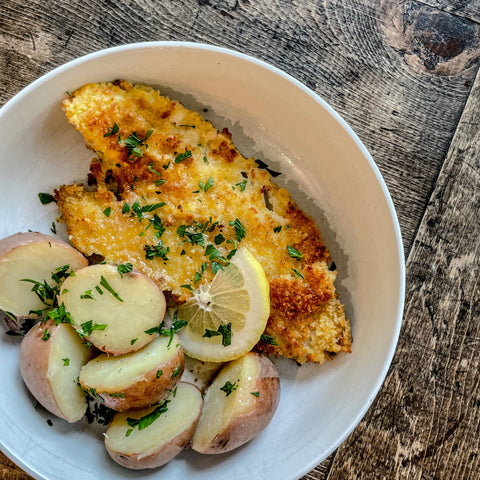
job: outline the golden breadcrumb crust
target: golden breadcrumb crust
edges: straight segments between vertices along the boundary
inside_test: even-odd
[[[226,262],[237,246],[246,246],[263,266],[270,284],[271,298],[271,314],[264,334],[273,337],[278,347],[261,341],[256,348],[265,353],[290,357],[301,363],[308,361],[321,363],[339,351],[350,351],[351,342],[350,327],[335,291],[334,282],[336,274],[328,269],[329,253],[314,222],[298,208],[287,191],[272,183],[270,174],[253,160],[243,157],[233,144],[228,130],[219,131],[199,114],[160,94],[150,87],[119,81],[111,83],[96,83],[85,85],[64,101],[65,113],[69,120],[83,135],[87,144],[98,156],[90,164],[89,187],[78,185],[60,186],[55,196],[72,244],[86,255],[102,255],[108,262],[119,263],[129,262],[152,279],[177,302],[183,302],[191,296],[190,286],[194,288],[204,281],[210,281],[217,269]]]

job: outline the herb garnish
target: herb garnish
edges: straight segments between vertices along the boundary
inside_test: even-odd
[[[206,338],[210,338],[215,336],[222,335],[222,345],[225,346],[229,346],[231,343],[231,338],[232,334],[231,327],[231,323],[224,325],[223,324],[218,327],[217,331],[208,329],[205,329],[205,333],[202,336]]]
[[[298,277],[302,279],[304,279],[304,276],[297,270],[293,268],[292,267],[292,271],[296,274],[295,275]]]
[[[289,256],[293,258],[298,260],[302,259],[303,255],[296,249],[293,247],[289,245],[287,245],[287,249]]]
[[[51,336],[50,328],[49,330],[47,327],[44,331],[42,336],[41,339],[46,342],[47,341],[48,341]]]
[[[111,213],[111,207],[108,207],[103,210],[103,214],[107,217],[109,217]]]
[[[237,390],[238,386],[237,382],[236,380],[233,384],[229,381],[227,381],[220,389],[220,390],[225,392],[226,396],[229,396],[233,391]]]
[[[168,257],[167,255],[170,249],[168,246],[164,246],[162,241],[160,239],[158,245],[147,245],[149,244],[144,245],[145,255],[146,259],[151,260],[156,257],[161,257],[164,261],[168,261]]]
[[[234,221],[229,221],[229,225],[234,227],[237,241],[240,242],[244,237],[246,233],[246,229],[245,228],[238,218]]]
[[[122,279],[124,274],[132,272],[133,268],[133,265],[130,263],[126,263],[124,264],[120,264],[117,266],[117,270],[119,274],[121,274]]]
[[[62,359],[63,363],[63,366],[69,366],[70,360],[69,358],[64,358]]]
[[[80,298],[83,299],[92,299],[93,301],[94,297],[92,295],[92,290],[87,290],[82,294],[81,293]]]
[[[112,136],[117,134],[119,130],[119,127],[117,123],[115,122],[112,128],[108,132],[103,135],[103,137],[107,137]]]
[[[176,164],[178,164],[182,162],[184,160],[193,156],[190,150],[186,150],[185,152],[180,154],[176,156],[175,160],[174,160]]]
[[[137,426],[139,431],[140,430],[144,429],[152,425],[155,420],[159,418],[161,414],[168,411],[167,405],[171,400],[165,400],[157,406],[153,411],[146,415],[145,415],[138,419],[127,417],[126,421],[129,426],[133,429]],[[126,437],[132,432],[127,430]]]
[[[103,287],[118,300],[121,302],[123,302],[123,301],[118,294],[110,285],[104,276],[102,274],[100,284]]]
[[[267,344],[275,346],[278,346],[278,344],[273,337],[265,334],[262,334],[259,340]]]
[[[214,181],[212,177],[209,177],[209,178],[205,184],[201,181],[199,181],[199,188],[205,192],[206,192],[214,185]]]
[[[107,326],[107,324],[101,324],[93,323],[93,319],[88,321],[81,324],[81,331],[78,331],[79,335],[83,337],[90,335],[92,332],[97,330],[100,331],[105,330]]]
[[[40,202],[44,205],[54,202],[56,202],[55,197],[52,195],[48,193],[38,193],[38,195]]]

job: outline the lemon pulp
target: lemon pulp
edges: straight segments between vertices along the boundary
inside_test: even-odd
[[[191,298],[178,309],[178,318],[186,321],[188,325],[178,332],[183,349],[187,355],[203,361],[224,362],[238,358],[252,349],[259,339],[265,328],[269,315],[270,309],[269,286],[262,266],[248,250],[244,248],[238,250],[228,266],[217,272],[211,283],[200,285]]]

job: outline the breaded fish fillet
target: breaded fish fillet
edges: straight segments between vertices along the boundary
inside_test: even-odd
[[[68,120],[84,135],[87,146],[98,154],[90,166],[89,182],[93,189],[79,185],[61,186],[56,193],[57,202],[72,244],[88,256],[97,254],[114,263],[129,262],[152,279],[178,303],[190,298],[192,288],[212,279],[214,274],[235,252],[236,246],[246,246],[263,266],[270,284],[271,314],[265,333],[277,343],[259,342],[257,349],[266,353],[290,357],[301,363],[308,361],[321,363],[337,351],[351,351],[350,326],[335,292],[334,281],[336,273],[328,269],[329,253],[314,222],[297,207],[286,190],[275,186],[267,170],[259,168],[255,160],[243,157],[233,144],[227,129],[221,132],[199,115],[147,86],[118,82],[88,84],[72,94],[63,104]]]

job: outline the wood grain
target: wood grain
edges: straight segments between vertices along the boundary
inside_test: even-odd
[[[475,83],[426,211],[408,261],[406,319],[392,367],[381,393],[361,424],[337,453],[328,479],[449,479],[464,480],[477,478],[480,471],[480,359],[478,354],[480,342],[480,310],[479,293],[480,271],[480,223],[478,217],[480,204],[480,75]],[[379,458],[377,451],[384,452]]]
[[[480,0],[323,0],[265,0],[257,3],[252,0],[133,0],[128,2],[73,0],[54,2],[12,0],[0,3],[0,105],[36,78],[71,59],[99,49],[130,42],[157,40],[178,40],[208,43],[232,48],[264,60],[288,72],[321,95],[348,121],[372,154],[385,179],[397,209],[408,261],[407,307],[397,355],[381,393],[363,421],[339,451],[303,478],[309,480],[364,478],[473,479],[478,467],[478,353],[478,277],[478,147],[479,143],[475,107],[479,100],[478,79],[472,91],[480,54]],[[0,453],[0,479],[29,479]]]

